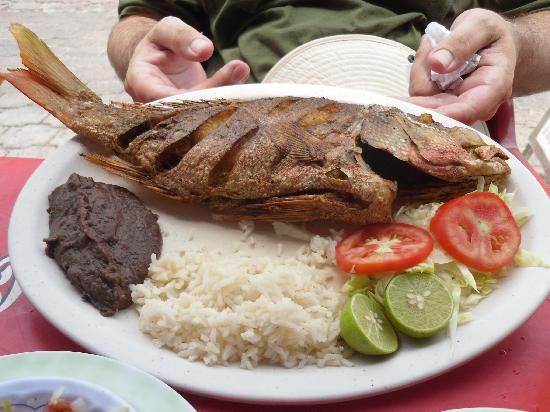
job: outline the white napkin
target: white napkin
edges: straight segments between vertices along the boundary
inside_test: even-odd
[[[442,91],[455,89],[464,80],[461,76],[472,72],[478,65],[480,61],[480,55],[474,53],[460,68],[452,72],[443,74],[431,71],[431,80],[435,82]],[[431,41],[433,47],[436,45],[448,35],[450,31],[440,24],[435,22],[430,22],[426,28],[425,31]]]

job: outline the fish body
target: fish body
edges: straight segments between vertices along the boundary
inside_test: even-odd
[[[135,104],[103,104],[100,99],[68,70],[36,35],[21,25],[16,24],[9,27],[20,47],[23,63],[27,68],[0,74],[0,79],[7,80],[77,133],[99,143],[113,152],[114,156],[108,158],[93,154],[83,155],[89,160],[117,174],[130,178],[164,195],[187,202],[205,203],[216,213],[228,219],[276,220],[291,221],[334,220],[356,223],[388,222],[397,204],[410,201],[447,197],[475,189],[478,176],[493,181],[501,180],[510,172],[505,155],[498,147],[485,144],[477,133],[465,128],[447,128],[425,116],[415,117],[394,108],[375,105],[365,106],[342,103],[322,98],[279,97],[242,101],[223,100],[175,103],[163,107]]]

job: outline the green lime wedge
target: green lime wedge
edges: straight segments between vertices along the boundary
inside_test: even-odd
[[[450,291],[443,281],[435,275],[421,274],[402,274],[394,277],[387,285],[384,296],[384,304],[387,316],[398,330],[409,336],[420,338],[432,336],[447,325],[453,311],[453,299]]]
[[[355,294],[348,301],[344,307],[340,319],[340,334],[349,346],[356,351],[364,354],[373,355],[383,355],[395,352],[398,348],[398,342],[396,334],[390,322],[386,317],[382,306],[373,298],[369,296],[361,294]]]

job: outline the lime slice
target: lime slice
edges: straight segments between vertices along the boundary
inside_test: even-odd
[[[453,299],[450,291],[443,281],[435,275],[419,274],[402,274],[394,277],[387,285],[384,296],[384,305],[388,316],[395,327],[406,335],[419,338],[432,336],[447,325],[453,310]]]
[[[396,334],[391,324],[384,314],[383,307],[373,298],[369,296],[361,294],[355,294],[348,301],[344,307],[340,319],[340,334],[350,347],[360,353],[371,355],[383,355],[395,352],[398,348],[398,342]]]

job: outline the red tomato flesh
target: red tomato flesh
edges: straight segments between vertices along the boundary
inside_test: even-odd
[[[518,225],[506,203],[496,194],[484,192],[476,192],[459,197],[448,202],[440,207],[430,222],[430,229],[436,240],[447,253],[458,261],[472,268],[480,271],[489,272],[502,268],[512,262],[521,242],[521,235]]]
[[[427,231],[419,227],[400,223],[391,223],[387,224],[373,224],[367,225],[352,233],[336,245],[336,259],[340,268],[347,272],[359,275],[372,275],[401,270],[417,265],[427,258],[433,249],[433,239]]]

